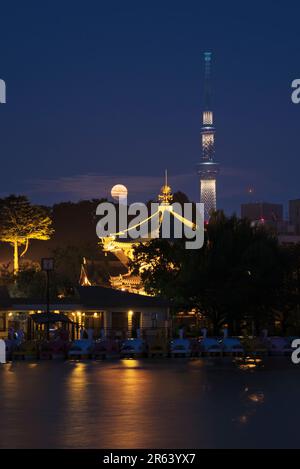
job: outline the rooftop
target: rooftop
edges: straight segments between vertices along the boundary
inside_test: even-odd
[[[94,308],[120,307],[125,308],[152,307],[167,307],[169,303],[165,299],[158,297],[152,297],[120,291],[109,288],[97,286],[91,286],[89,287],[79,287],[76,289],[77,295],[69,298],[55,299],[49,299],[52,305],[60,306],[69,305],[75,309],[85,308],[89,309]],[[34,306],[45,305],[46,301],[45,298],[14,298],[10,297],[6,288],[4,287],[0,287],[0,309],[5,309],[9,308],[14,309],[22,309],[21,306],[31,306],[34,310]]]

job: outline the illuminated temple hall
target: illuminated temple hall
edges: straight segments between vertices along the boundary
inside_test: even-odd
[[[209,51],[204,54],[205,64],[205,78],[204,99],[203,122],[201,133],[202,154],[201,161],[198,165],[198,173],[200,177],[200,201],[204,204],[205,220],[208,221],[212,212],[217,209],[217,198],[216,193],[217,177],[219,173],[219,164],[214,160],[215,148],[215,132],[212,105],[211,74],[211,69],[212,55]]]
[[[118,275],[111,274],[109,279],[111,287],[120,290],[144,295],[146,294],[143,288],[140,277],[131,273],[128,266],[129,261],[133,259],[133,253],[135,246],[148,241],[156,237],[161,237],[161,232],[163,228],[164,221],[168,222],[171,219],[171,226],[176,220],[187,227],[192,230],[196,228],[193,222],[185,218],[173,210],[173,199],[172,190],[168,183],[167,170],[165,173],[165,181],[158,196],[158,209],[146,219],[140,222],[139,227],[154,220],[156,222],[154,232],[149,231],[148,236],[135,239],[126,238],[122,238],[126,231],[129,235],[131,228],[101,239],[105,253],[108,255],[113,255],[118,262],[120,268],[124,272],[119,272]],[[80,285],[88,285],[90,282],[89,276],[83,264]]]

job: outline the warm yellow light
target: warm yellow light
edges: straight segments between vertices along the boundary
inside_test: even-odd
[[[128,372],[134,372],[136,373],[135,369],[140,365],[139,361],[135,359],[130,359],[128,360],[123,360],[122,363],[122,367]]]
[[[98,314],[96,313],[94,313],[94,318],[97,318],[98,316]]]
[[[213,116],[212,112],[208,111],[204,111],[203,116],[203,124],[206,125],[212,125],[213,123]]]
[[[203,148],[207,149],[213,146],[214,142],[214,134],[210,133],[208,134],[203,134],[202,136],[202,140]]]
[[[251,401],[255,403],[263,403],[264,401],[264,394],[262,393],[254,393],[250,395],[249,394],[248,399]]]
[[[81,316],[82,313],[79,311],[77,311],[77,316]]]
[[[58,310],[54,310],[55,315],[56,314],[59,314],[61,312]]]
[[[131,310],[128,311],[128,316],[131,317],[133,316],[133,311]]]
[[[7,315],[10,317],[12,317],[13,313],[11,312]]]

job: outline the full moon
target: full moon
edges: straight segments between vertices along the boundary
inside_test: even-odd
[[[114,199],[119,201],[119,202],[123,201],[127,198],[128,192],[127,188],[123,185],[122,184],[118,184],[114,186],[113,186],[111,190],[111,195]]]

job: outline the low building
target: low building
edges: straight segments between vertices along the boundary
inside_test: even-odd
[[[62,298],[52,301],[49,309],[51,313],[62,314],[68,318],[73,338],[78,338],[81,329],[94,329],[94,338],[99,337],[101,333],[108,337],[123,338],[134,335],[138,329],[143,335],[156,334],[160,331],[167,333],[169,328],[169,303],[160,298],[144,296],[102,287],[78,287],[76,296],[72,298]],[[47,309],[44,299],[24,298],[11,298],[6,289],[0,288],[0,338],[7,337],[10,330],[22,330],[27,337],[38,333],[38,324],[32,325],[32,319],[35,315],[46,311]]]
[[[289,234],[289,233],[286,234],[282,233],[284,234],[279,234],[278,237],[279,244],[283,246],[291,246],[300,243],[300,235],[293,234]]]

